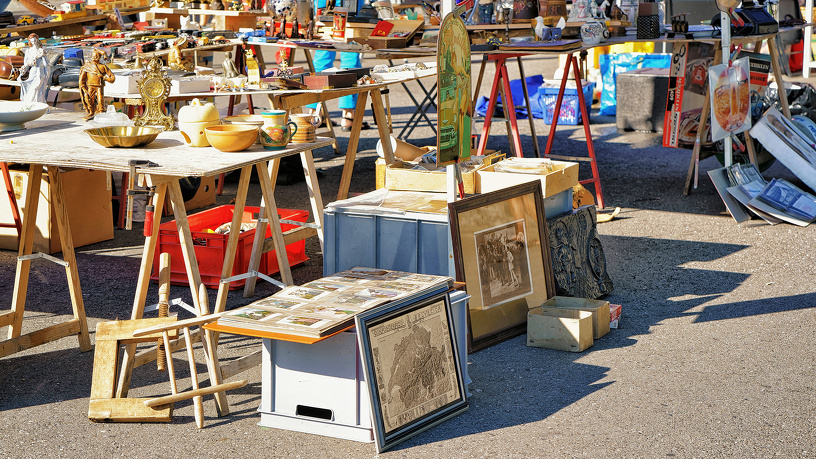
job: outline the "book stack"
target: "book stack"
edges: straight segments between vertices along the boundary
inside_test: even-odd
[[[398,299],[419,298],[445,284],[450,289],[453,285],[453,279],[445,276],[427,275],[380,269],[357,267],[298,286],[290,286],[271,296],[228,312],[217,320],[217,324],[232,329],[245,329],[284,335],[292,335],[313,338],[321,338],[353,326],[355,316],[359,313]]]

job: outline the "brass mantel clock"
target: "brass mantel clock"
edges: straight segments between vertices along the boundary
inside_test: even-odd
[[[134,117],[134,124],[138,126],[152,125],[153,126],[162,126],[166,130],[172,130],[175,122],[173,117],[165,114],[163,108],[165,102],[170,92],[171,86],[171,82],[167,74],[162,68],[162,60],[157,57],[150,59],[146,69],[142,71],[142,77],[138,82],[138,86],[145,109],[142,115]]]

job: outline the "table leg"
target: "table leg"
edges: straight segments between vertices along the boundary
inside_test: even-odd
[[[92,348],[85,314],[84,305],[79,279],[76,259],[65,200],[61,174],[57,166],[48,166],[47,170],[51,188],[51,197],[54,204],[58,229],[60,235],[63,259],[68,264],[65,268],[73,309],[74,319],[79,321],[79,329],[78,336],[80,351],[88,351]]]
[[[348,148],[346,154],[337,200],[342,200],[347,198],[351,180],[360,134],[360,130],[362,126],[363,116],[355,116],[352,125],[348,143]],[[355,114],[360,114],[364,113],[368,92],[361,92],[358,97],[355,109]],[[385,141],[382,143],[385,150],[386,145],[390,150],[390,144],[389,135],[391,134],[386,133]],[[382,131],[386,127],[378,125],[378,130]]]
[[[508,133],[510,144],[514,146],[515,154],[518,157],[523,157],[523,154],[515,111],[515,107],[512,98],[512,94],[510,86],[510,81],[506,65],[506,61],[502,59],[501,70],[501,76],[502,82],[501,89],[503,108],[505,114],[505,118],[509,121],[509,126]]]
[[[710,96],[708,88],[708,84],[706,84],[704,89],[705,93],[700,119],[694,146],[692,150],[688,172],[683,194],[687,195],[691,192],[692,185],[696,190],[698,181],[700,153],[702,143],[707,136],[707,126],[710,121]],[[722,59],[722,50],[720,46],[716,47],[714,59],[711,65],[717,65],[721,63]]]
[[[532,112],[530,103],[528,86],[527,86],[525,73],[523,67],[521,56],[518,56],[517,59],[520,75],[523,93],[531,131],[532,140],[536,158],[541,158],[540,148],[537,140],[537,136],[535,128],[534,118]]]
[[[145,238],[145,242],[137,282],[137,287],[132,310],[131,320],[142,319],[148,290],[150,278],[158,237],[161,218],[153,218],[153,224]],[[117,384],[116,397],[122,398],[127,397],[136,351],[136,344],[125,344],[121,370]],[[167,183],[158,184],[153,198],[154,215],[158,216],[162,215],[163,209],[167,194]],[[152,186],[152,178],[148,175],[148,185]]]
[[[592,175],[592,179],[580,181],[578,183],[592,183],[595,189],[596,198],[598,207],[602,209],[605,207],[601,185],[600,177],[591,134],[589,112],[586,105],[581,80],[581,73],[573,54],[573,68],[579,105],[583,119],[583,124]],[[554,112],[554,118],[556,117],[559,112]]]
[[[255,234],[248,267],[248,272],[255,271],[259,269],[261,257],[264,253],[264,244],[266,232],[268,224],[265,218],[265,203],[262,197],[259,209],[258,220],[255,230]],[[270,187],[274,193],[280,159],[274,159],[269,162],[266,173],[270,176]],[[255,275],[247,278],[244,288],[243,297],[248,298],[253,296],[257,279]]]
[[[313,155],[311,149],[300,153],[300,154],[310,198],[311,205],[314,218],[314,223],[318,226],[318,230],[317,234],[322,252],[324,243],[323,222],[323,210],[324,208],[320,189],[314,164]]]
[[[276,202],[269,177],[264,172],[262,165],[258,164],[257,166],[259,178],[265,206],[266,217],[269,222],[282,283],[292,286],[293,282],[290,265],[287,256],[279,219]],[[361,117],[356,117],[355,123],[363,118]]]
[[[240,174],[239,183],[234,205],[234,211],[227,242],[225,256],[222,267],[221,276],[221,280],[231,276],[232,272],[240,234],[240,229],[247,196],[252,168],[251,164],[242,168]],[[213,312],[221,312],[225,310],[227,295],[229,291],[229,283],[219,283],[217,297]],[[203,316],[210,312],[208,311],[201,311]]]
[[[390,137],[390,132],[386,123],[378,123],[377,125],[380,138],[382,140],[382,144],[385,160],[387,164],[391,164],[395,162],[394,154],[391,148]],[[371,91],[372,105],[375,118],[381,120],[385,120],[385,112],[381,93],[380,89],[372,89]]]
[[[29,168],[29,180],[26,191],[26,197],[24,210],[22,231],[19,241],[18,255],[21,257],[32,253],[37,211],[38,207],[42,172],[43,166],[32,164]],[[11,339],[19,337],[21,333],[30,271],[30,259],[18,259],[16,270],[11,313],[12,320],[8,332],[7,338]]]
[[[778,35],[775,34],[772,38],[769,39],[768,45],[774,78],[778,85],[779,102],[782,108],[782,112],[786,118],[790,119],[791,115],[786,92],[784,88],[781,69],[779,63],[779,54],[777,49]],[[810,43],[805,43],[804,52],[810,53]]]
[[[485,150],[490,128],[492,118],[497,101],[497,97],[501,78],[501,74],[498,61],[496,63],[496,71],[491,89],[490,97],[483,124],[482,131],[477,151],[477,155],[483,155]],[[481,72],[479,80],[481,82]]]

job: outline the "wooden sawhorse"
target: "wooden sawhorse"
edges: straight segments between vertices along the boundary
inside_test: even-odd
[[[51,185],[51,200],[54,206],[63,255],[63,260],[44,254],[32,254],[34,234],[43,170],[43,165],[31,164],[29,170],[29,179],[26,191],[24,213],[20,238],[15,280],[11,310],[0,312],[0,328],[8,326],[9,330],[5,341],[0,342],[0,358],[71,335],[77,335],[80,350],[84,352],[91,350],[91,345],[78,273],[63,189],[61,174],[58,166],[45,166]],[[73,319],[22,335],[22,328],[31,261],[35,258],[43,258],[65,266],[73,310]]]

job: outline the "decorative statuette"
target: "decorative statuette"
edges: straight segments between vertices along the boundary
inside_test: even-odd
[[[81,68],[79,78],[79,86],[82,104],[87,114],[85,120],[93,119],[96,114],[103,112],[104,108],[104,86],[106,82],[111,83],[115,82],[115,76],[112,72],[101,60],[105,55],[104,51],[94,48],[92,52],[92,59],[84,64]]]

